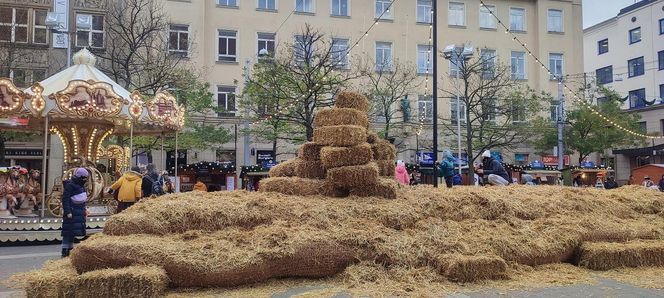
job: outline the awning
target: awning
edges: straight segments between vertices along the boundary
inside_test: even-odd
[[[653,146],[648,147],[638,148],[612,150],[613,155],[614,154],[621,154],[631,156],[649,156],[653,154],[653,151],[657,151],[664,150],[664,144]]]

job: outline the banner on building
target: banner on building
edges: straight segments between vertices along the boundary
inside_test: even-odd
[[[558,165],[558,156],[542,156],[542,163],[545,165],[554,166]],[[563,165],[568,166],[569,164],[569,155],[564,155]]]
[[[54,29],[59,32],[53,34],[53,48],[67,48],[69,44],[68,26],[69,22],[69,0],[54,0],[54,11],[57,15],[58,21],[58,25]]]

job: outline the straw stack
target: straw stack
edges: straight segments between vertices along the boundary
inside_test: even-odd
[[[395,199],[398,185],[387,179],[379,179],[380,176],[393,176],[396,151],[393,145],[384,140],[380,140],[376,134],[369,129],[368,111],[369,103],[366,97],[357,93],[345,91],[340,93],[334,107],[323,109],[315,115],[313,141],[302,145],[298,151],[298,158],[278,166],[270,171],[270,177],[262,182],[261,191],[269,191],[292,195],[313,195],[318,194],[335,197],[352,195],[361,197],[376,196]]]

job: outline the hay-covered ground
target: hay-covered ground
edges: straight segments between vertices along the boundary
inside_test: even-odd
[[[202,294],[232,296],[260,296],[294,286],[328,284],[320,294],[326,296],[339,289],[358,294],[386,294],[447,293],[485,287],[519,288],[593,281],[597,274],[621,274],[619,270],[599,273],[571,265],[588,263],[604,269],[625,266],[647,266],[649,261],[658,264],[663,257],[653,253],[664,247],[664,195],[638,187],[625,187],[615,190],[605,190],[542,186],[432,188],[427,186],[400,189],[396,200],[366,197],[332,198],[316,196],[300,197],[271,193],[225,192],[170,195],[142,202],[109,220],[102,235],[94,236],[79,245],[72,253],[72,264],[79,273],[144,264],[162,267],[170,279],[171,295],[189,295],[181,289],[196,286],[226,286],[232,289],[196,292]],[[647,249],[648,257],[644,262],[623,262],[607,256],[635,255],[629,248]],[[288,279],[292,277],[325,277],[316,280]],[[35,280],[44,272],[30,274]],[[651,273],[664,273],[658,266]],[[646,284],[661,286],[656,280]],[[590,245],[591,241],[608,243]]]

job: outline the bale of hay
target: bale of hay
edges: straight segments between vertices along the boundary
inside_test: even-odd
[[[503,279],[507,277],[507,263],[501,258],[494,255],[478,256],[456,255],[449,255],[439,258],[439,272],[451,281],[462,282],[473,282],[481,280],[488,280]]]
[[[375,132],[372,130],[368,130],[367,135],[367,143],[372,144],[376,143],[380,138],[379,137],[376,132]]]
[[[338,108],[335,107],[323,109],[317,112],[314,119],[314,127],[334,126],[341,125],[351,125],[360,126],[365,128],[369,126],[369,122],[367,113],[356,109],[346,108]]]
[[[579,265],[594,270],[607,270],[616,268],[631,267],[664,266],[664,240],[644,241],[632,241],[624,243],[596,242],[584,242],[579,251]]]
[[[324,145],[317,144],[313,142],[308,142],[301,145],[298,150],[298,158],[299,158],[306,161],[313,161],[320,160],[320,151],[323,146]]]
[[[306,196],[332,193],[329,188],[330,187],[324,180],[318,179],[312,179],[296,177],[272,177],[261,180],[259,190],[261,192],[276,192],[288,195],[293,195]]]
[[[34,270],[21,273],[11,276],[10,281],[12,286],[26,291],[27,297],[53,297],[64,298],[73,297],[76,292],[76,280],[78,276],[75,269],[68,258],[56,260],[48,260],[40,270]]]
[[[353,146],[366,142],[366,128],[358,126],[346,125],[340,125],[336,126],[319,127],[314,129],[313,141],[318,144],[326,146]]]
[[[356,92],[346,91],[342,91],[337,97],[335,104],[336,107],[341,108],[350,108],[358,110],[364,112],[368,112],[370,107],[369,100],[365,96],[361,94]]]
[[[298,158],[294,158],[294,159],[289,160],[276,165],[269,170],[269,177],[291,177],[296,176],[296,167],[299,160]]]
[[[369,185],[375,185],[378,180],[378,168],[373,162],[365,165],[349,166],[333,168],[327,171],[327,180],[337,187],[348,189],[352,189]]]
[[[261,251],[240,243],[229,244],[231,238],[221,239],[212,236],[187,239],[178,236],[160,237],[142,235],[97,237],[81,243],[71,256],[72,263],[78,272],[84,273],[109,268],[122,268],[139,264],[149,263],[164,268],[172,285],[179,287],[228,287],[258,282],[272,278],[289,277],[302,277],[317,278],[330,276],[340,272],[355,260],[352,252],[330,240],[316,241],[323,237],[312,237],[295,230],[290,233],[296,241],[300,236],[308,242],[297,242],[292,251],[268,250]],[[256,236],[269,242],[279,230],[266,228],[255,232]],[[238,249],[244,250],[240,254],[236,254]]]
[[[395,171],[395,164],[394,160],[376,160],[374,161],[377,165],[379,170],[379,175],[385,177],[394,177]]]
[[[323,179],[326,175],[326,171],[321,161],[320,160],[314,161],[308,161],[302,160],[297,163],[295,169],[296,176],[301,178],[318,179]]]
[[[323,147],[321,150],[321,161],[324,167],[327,169],[344,166],[361,165],[370,162],[372,158],[372,150],[370,145],[366,143],[350,147]]]
[[[154,265],[150,266],[136,265],[117,269],[104,269],[87,272],[80,275],[77,280],[76,295],[78,297],[162,297],[168,285],[169,281],[165,270]]]
[[[377,160],[392,160],[392,161],[396,159],[396,147],[385,140],[380,140],[371,146],[374,154],[374,159]]]
[[[397,199],[397,192],[400,187],[397,181],[393,179],[385,178],[379,178],[377,183],[373,185],[368,185],[351,189],[349,194],[354,196],[363,197],[381,197],[387,199]]]

